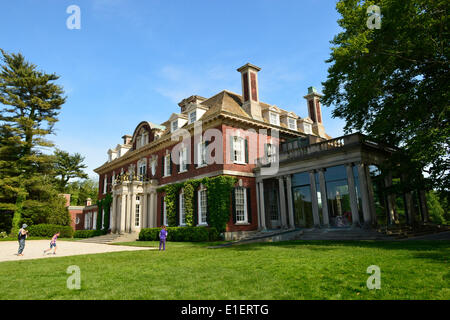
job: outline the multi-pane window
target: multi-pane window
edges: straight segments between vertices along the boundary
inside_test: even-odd
[[[173,132],[177,130],[178,128],[178,121],[176,120],[172,122],[171,125],[171,132]]]
[[[297,130],[297,124],[295,119],[293,118],[288,118],[288,125],[289,129],[293,130]]]
[[[197,156],[198,166],[203,166],[207,164],[206,161],[206,143],[204,142],[200,142],[198,145],[198,149],[197,147],[198,152]]]
[[[305,133],[308,134],[312,134],[312,131],[311,124],[305,123],[304,125]]]
[[[138,227],[139,227],[140,223],[140,196],[136,196],[135,214],[135,226]]]
[[[165,198],[164,197],[163,206],[163,225],[168,226],[167,217],[167,210]]]
[[[276,160],[276,149],[275,145],[269,143],[265,145],[265,149],[266,154],[265,154],[267,161],[271,162],[275,162]]]
[[[180,221],[180,225],[185,225],[186,223],[185,208],[185,204],[184,193],[181,193],[179,196],[179,201],[180,205],[179,207],[180,213],[179,211]]]
[[[182,148],[180,151],[179,155],[180,167],[180,172],[184,172],[187,171],[187,148]]]
[[[142,160],[139,164],[139,168],[138,168],[141,181],[143,177],[146,176],[146,160]]]
[[[164,157],[164,176],[169,176],[170,174],[170,167],[171,163],[170,154],[169,154]]]
[[[246,189],[244,188],[236,188],[235,191],[235,200],[236,218],[236,222],[239,223],[246,223],[247,221],[247,208]]]
[[[189,123],[192,123],[196,121],[196,111],[194,111],[190,113],[189,116]]]
[[[198,191],[198,197],[199,219],[198,217],[199,224],[204,225],[208,224],[207,223],[207,193],[205,189],[203,189]]]
[[[279,114],[278,114],[274,112],[270,112],[269,114],[270,120],[270,124],[276,125],[280,125],[280,123]]]
[[[105,175],[103,189],[103,194],[106,194],[107,192],[107,175]]]
[[[234,136],[233,139],[233,153],[234,159],[232,160],[236,163],[244,163],[245,161],[245,149],[244,138],[236,136]]]

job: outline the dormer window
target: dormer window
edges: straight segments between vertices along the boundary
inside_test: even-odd
[[[178,128],[178,120],[174,120],[176,121],[172,121],[171,126],[171,132],[173,132],[177,130]]]
[[[286,120],[288,120],[288,128],[292,130],[297,130],[297,123],[295,119],[294,118],[290,118],[290,117]]]
[[[274,112],[270,112],[269,114],[270,124],[279,126],[280,125],[280,121],[279,114],[278,114]]]
[[[304,126],[304,130],[306,134],[312,134],[312,128],[311,124],[307,123],[305,123]]]
[[[194,111],[190,113],[189,114],[189,124],[194,123],[197,119],[196,117],[197,113],[198,112]]]

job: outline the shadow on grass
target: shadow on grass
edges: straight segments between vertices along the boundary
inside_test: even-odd
[[[419,259],[428,259],[440,263],[449,261],[450,257],[450,241],[420,241],[420,240],[404,242],[405,241],[376,241],[372,240],[362,241],[327,241],[323,240],[313,241],[297,240],[299,241],[273,242],[254,243],[222,248],[223,249],[241,251],[263,250],[269,247],[278,247],[288,249],[297,249],[306,248],[309,250],[324,251],[330,251],[338,249],[347,248],[350,250],[353,248],[381,249],[388,250],[400,250],[415,251],[413,257]]]

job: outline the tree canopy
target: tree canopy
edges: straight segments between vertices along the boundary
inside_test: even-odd
[[[381,0],[377,1],[359,0],[342,0],[337,3],[336,7],[341,16],[338,23],[342,30],[331,42],[332,46],[331,56],[327,61],[330,65],[327,79],[324,83],[323,105],[335,106],[332,112],[333,117],[345,119],[346,123],[345,132],[361,131],[374,139],[400,147],[404,150],[403,156],[417,170],[427,173],[431,187],[446,190],[450,189],[449,175],[450,165],[450,133],[449,120],[450,116],[449,41],[449,2],[444,0]],[[367,7],[377,4],[381,11],[381,29],[369,29],[367,25],[368,16]]]

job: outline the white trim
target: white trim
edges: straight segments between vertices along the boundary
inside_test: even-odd
[[[183,192],[179,194],[179,226],[186,226],[186,222],[185,207],[184,190]],[[183,217],[184,215],[184,223],[182,223]],[[183,202],[183,206],[182,204]]]
[[[198,213],[198,226],[206,226],[208,225],[207,222],[202,223],[202,217],[203,211],[202,213],[201,198],[201,193],[204,192],[205,192],[205,197],[207,197],[206,189],[202,187],[201,189],[197,191],[198,193],[197,199],[198,201],[197,207],[198,209],[197,215]],[[207,214],[207,199],[205,199],[206,203],[206,208],[205,218]]]
[[[242,221],[237,221],[237,212],[235,212],[236,216],[236,221],[235,225],[249,224],[248,219],[247,199],[247,189],[243,187],[239,187],[234,189],[235,195],[235,202],[237,201],[236,192],[238,189],[243,190],[243,196],[244,204],[243,202],[244,210],[244,220]],[[235,211],[236,209],[236,202],[235,204]]]

